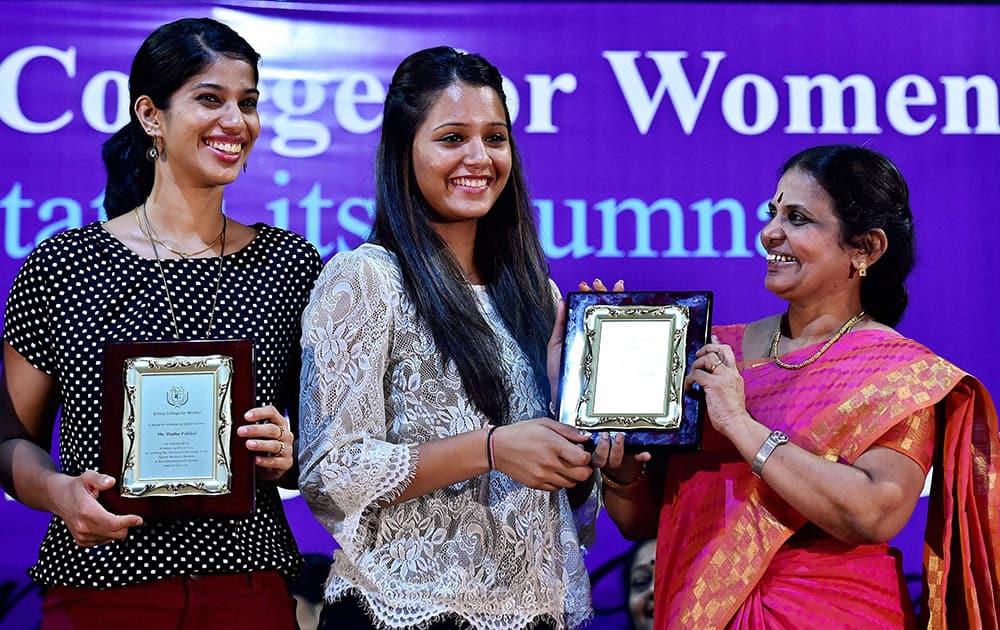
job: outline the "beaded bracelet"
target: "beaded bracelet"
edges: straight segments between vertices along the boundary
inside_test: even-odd
[[[488,429],[486,443],[486,451],[488,466],[489,471],[495,470],[494,463],[493,433],[499,427],[491,424],[487,425]]]
[[[643,462],[640,472],[635,478],[627,482],[615,481],[611,476],[606,473],[602,472],[602,481],[604,486],[609,487],[615,490],[621,490],[630,488],[636,485],[645,477],[647,469],[646,462]]]

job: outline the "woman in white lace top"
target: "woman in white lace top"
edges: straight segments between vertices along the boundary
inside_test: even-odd
[[[325,595],[327,601],[320,628],[575,628],[590,615],[589,588],[567,491],[583,500],[590,493],[591,456],[578,445],[587,438],[545,417],[551,394],[546,368],[548,341],[557,310],[525,187],[520,159],[513,140],[499,72],[482,57],[442,47],[421,51],[405,59],[394,74],[386,100],[377,161],[377,207],[372,242],[333,257],[319,279],[304,317],[300,455],[302,492],[314,514],[339,542]]]

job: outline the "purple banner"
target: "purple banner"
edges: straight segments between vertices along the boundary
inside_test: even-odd
[[[261,52],[262,134],[249,161],[249,172],[227,191],[227,211],[238,220],[267,222],[301,232],[327,256],[362,243],[368,232],[373,194],[373,161],[386,85],[396,64],[416,49],[445,44],[481,53],[499,67],[507,79],[511,110],[554,279],[567,292],[581,279],[625,280],[631,290],[714,290],[717,324],[753,320],[784,308],[763,286],[765,262],[757,239],[782,161],[805,146],[843,142],[865,144],[894,158],[910,185],[918,235],[919,261],[910,283],[911,305],[899,329],[981,378],[992,391],[1000,393],[1000,375],[989,352],[1000,345],[1000,328],[988,323],[997,303],[993,270],[1000,269],[1000,220],[991,204],[1000,197],[1000,112],[998,100],[1000,6],[599,3],[306,3],[247,2],[6,3],[0,22],[0,211],[4,227],[0,266],[0,307],[21,261],[39,241],[58,231],[100,219],[104,180],[99,145],[127,120],[127,70],[137,46],[157,25],[184,16],[210,16],[230,24]],[[27,584],[24,570],[33,560],[47,517],[7,500],[0,505],[3,528],[0,580]],[[297,498],[285,502],[302,550],[328,553],[333,543]],[[589,560],[593,569],[623,552],[625,545],[606,521]],[[900,540],[910,572],[919,572],[921,522],[913,522]],[[619,606],[623,583],[605,579],[594,592],[601,607]],[[619,627],[621,613],[596,627]]]

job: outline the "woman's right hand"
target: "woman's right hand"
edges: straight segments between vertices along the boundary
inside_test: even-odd
[[[127,535],[129,528],[143,525],[142,518],[136,515],[118,515],[108,512],[97,500],[98,493],[112,488],[116,482],[113,477],[92,470],[88,470],[78,476],[59,474],[55,475],[50,487],[50,495],[54,504],[53,513],[63,520],[78,545],[88,547],[124,539]]]
[[[497,427],[492,433],[494,468],[506,474],[513,479],[529,487],[541,490],[553,491],[574,486],[589,479],[593,473],[590,454],[580,445],[589,439],[588,435],[576,429],[548,418],[540,418]]]

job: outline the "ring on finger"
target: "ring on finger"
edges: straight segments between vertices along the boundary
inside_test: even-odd
[[[279,451],[274,455],[278,457],[282,456],[285,449],[285,443],[283,442],[279,442]]]
[[[709,373],[714,373],[714,372],[718,367],[724,363],[724,361],[720,356],[708,369]]]
[[[279,434],[277,438],[280,442],[285,432],[285,428],[283,426],[279,425]]]

